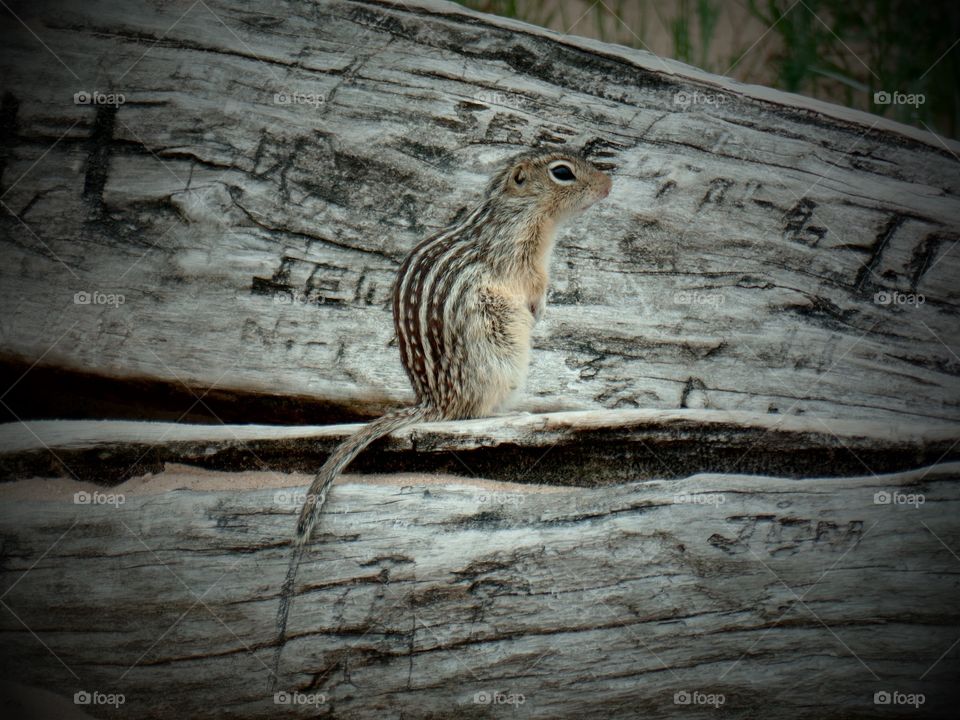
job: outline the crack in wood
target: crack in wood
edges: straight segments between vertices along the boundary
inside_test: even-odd
[[[955,244],[960,238],[955,237],[951,238],[939,233],[929,233],[917,244],[912,253],[906,268],[910,275],[910,291],[916,293],[921,279],[933,264],[940,247],[946,243]]]
[[[104,215],[105,208],[103,193],[108,177],[116,117],[118,109],[117,105],[101,104],[95,107],[95,116],[88,142],[88,151],[82,196],[91,203],[92,216],[97,217]]]
[[[13,150],[17,142],[17,118],[19,110],[19,101],[15,95],[9,91],[5,91],[0,99],[0,198],[5,194],[5,174],[7,165],[13,154]]]
[[[894,213],[877,235],[870,251],[870,257],[862,264],[854,282],[854,288],[861,293],[869,294],[873,288],[880,284],[871,278],[880,262],[884,252],[895,234],[905,222],[906,217],[899,213]]]

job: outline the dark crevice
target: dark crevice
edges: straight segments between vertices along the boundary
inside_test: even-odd
[[[415,447],[391,437],[378,440],[351,464],[350,473],[439,473],[535,484],[590,487],[655,479],[676,479],[700,473],[752,474],[791,478],[860,476],[893,472],[960,460],[960,449],[949,436],[920,442],[914,438],[877,441],[867,436],[838,438],[825,428],[823,432],[788,430],[726,424],[715,426],[692,421],[666,424],[653,419],[614,427],[587,428],[561,433],[545,453],[543,445],[524,445],[506,442],[491,446],[459,447],[451,453],[448,437],[425,429],[416,431]],[[105,443],[82,447],[57,446],[55,454],[43,447],[5,453],[0,458],[0,482],[26,477],[70,477],[111,486],[140,475],[162,471],[166,463],[183,463],[212,470],[229,471],[315,472],[338,443],[337,437],[266,438],[214,440],[204,439]],[[504,522],[494,507],[459,519],[459,525]],[[249,422],[250,408],[256,409],[256,398],[246,397],[233,400]],[[219,409],[225,407],[215,397],[210,402]],[[285,419],[295,425],[291,412]],[[271,408],[279,415],[282,406]]]
[[[918,246],[914,249],[907,267],[910,272],[910,291],[915,293],[921,280],[925,274],[935,263],[934,259],[940,248],[948,239],[942,235],[935,233],[926,236]],[[957,237],[949,240],[951,246],[957,241]]]
[[[880,261],[885,250],[891,239],[907,218],[900,214],[895,214],[888,222],[878,235],[872,248],[870,257],[858,273],[855,283],[856,290],[861,292],[868,291],[877,285],[870,278]]]
[[[6,190],[5,177],[6,166],[11,156],[17,129],[17,118],[19,110],[19,102],[15,96],[9,92],[5,92],[0,100],[0,197]]]
[[[88,142],[89,149],[84,181],[83,196],[91,203],[94,214],[101,215],[104,209],[103,194],[107,179],[117,111],[117,105],[97,105],[95,118]]]
[[[0,422],[45,419],[91,419],[142,420],[210,424],[242,424],[323,425],[365,421],[380,414],[392,404],[381,398],[349,405],[317,400],[306,396],[277,395],[225,388],[210,388],[200,385],[190,386],[178,382],[143,378],[121,378],[42,365],[32,366],[27,362],[9,358],[0,360],[0,386],[10,389],[3,399],[4,407],[0,405]]]

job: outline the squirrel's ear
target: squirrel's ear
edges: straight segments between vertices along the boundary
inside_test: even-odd
[[[523,163],[515,167],[512,172],[512,182],[517,186],[522,186],[526,182],[527,176],[527,168]]]

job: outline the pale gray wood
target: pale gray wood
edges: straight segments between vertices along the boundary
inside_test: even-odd
[[[352,467],[366,471],[429,470],[523,482],[586,485],[686,476],[700,471],[761,472],[785,476],[842,475],[909,469],[922,465],[960,459],[960,426],[883,423],[857,420],[824,420],[812,417],[687,409],[679,410],[601,410],[533,415],[523,414],[454,422],[420,424],[397,432],[361,455]],[[166,462],[186,463],[216,469],[262,469],[316,471],[333,447],[362,426],[289,427],[256,425],[189,425],[173,423],[116,421],[37,421],[0,425],[0,480],[51,474],[113,485],[134,476],[161,470]],[[571,468],[590,468],[586,477]]]
[[[513,708],[476,706],[473,694],[489,690],[525,697],[516,717],[717,717],[712,707],[674,705],[674,692],[723,694],[725,713],[735,717],[796,718],[817,707],[817,716],[878,717],[874,692],[924,693],[921,717],[949,717],[958,664],[956,595],[960,464],[952,463],[892,475],[794,480],[772,477],[706,474],[682,479],[573,490],[410,475],[379,482],[338,484],[301,573],[282,665],[283,687],[326,695],[321,711],[332,717],[489,717]],[[311,711],[275,706],[268,689],[274,613],[303,475],[291,489],[267,473],[245,477],[180,469],[180,480],[196,475],[196,489],[149,494],[149,485],[125,495],[123,504],[72,504],[69,488],[61,499],[6,499],[0,504],[3,598],[3,673],[68,696],[82,687],[126,696],[120,715],[147,718],[310,717]],[[916,496],[914,504],[876,504],[877,492]]]
[[[14,21],[3,23],[0,204],[0,332],[4,358],[119,378],[177,383],[373,412],[411,397],[391,341],[387,296],[397,264],[411,245],[464,210],[500,159],[530,145],[569,143],[614,166],[614,193],[560,235],[547,316],[537,331],[525,409],[590,411],[414,428],[362,455],[356,469],[409,469],[446,457],[436,468],[534,482],[525,486],[407,475],[375,483],[339,482],[298,586],[281,685],[327,694],[321,711],[333,716],[717,717],[715,709],[673,705],[675,691],[722,693],[733,716],[876,715],[874,691],[924,692],[926,717],[950,717],[956,661],[957,494],[958,344],[955,242],[959,239],[958,143],[858,112],[709,75],[644,53],[549,32],[437,2],[129,4],[13,4],[42,42]],[[53,492],[72,474],[97,483],[100,500],[124,492],[118,507],[19,497],[23,484],[0,487],[0,541],[4,675],[69,698],[79,689],[126,694],[118,714],[160,718],[313,716],[315,709],[276,707],[267,692],[274,614],[302,477],[283,469],[313,469],[346,428],[180,428],[168,425],[37,423],[0,428],[0,462],[8,478],[39,474],[36,493]],[[169,460],[270,470],[255,490],[234,475],[182,470],[176,481],[197,489],[142,494],[104,487]],[[125,94],[119,109],[72,104],[74,92],[94,89]],[[518,709],[472,704],[483,690],[524,694]],[[122,293],[120,306],[74,305],[75,292]],[[284,90],[323,95],[319,107],[274,103]],[[875,292],[923,294],[923,305],[877,304]],[[920,506],[874,504],[874,492],[924,496]],[[163,488],[170,472],[138,482]],[[717,102],[677,103],[677,93]]]
[[[525,409],[706,408],[867,419],[958,420],[957,340],[958,143],[855,111],[702,73],[646,53],[554,33],[437,2],[230,3],[14,3],[45,46],[16,22],[4,23],[2,65],[6,160],[2,178],[0,297],[7,311],[2,330],[5,356],[119,378],[140,378],[274,395],[371,414],[411,397],[391,339],[388,293],[397,264],[411,246],[474,203],[487,176],[503,157],[531,145],[574,145],[615,166],[613,195],[560,234],[546,319],[537,329]],[[72,104],[79,90],[123,93],[120,108]],[[120,307],[73,304],[75,292],[123,294]],[[924,305],[877,305],[875,292],[923,294]],[[280,92],[313,93],[322,104],[275,104]]]

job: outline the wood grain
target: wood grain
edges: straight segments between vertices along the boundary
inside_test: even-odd
[[[103,3],[11,2],[18,18],[0,27],[0,365],[12,372],[4,410],[49,420],[0,426],[0,477],[0,522],[0,668],[7,679],[69,699],[78,691],[125,697],[119,706],[80,706],[96,717],[605,717],[953,717],[957,646],[960,375],[956,241],[960,240],[960,144],[863,113],[707,74],[642,52],[554,33],[438,1]],[[549,413],[418,427],[376,445],[352,469],[392,473],[385,482],[339,482],[302,572],[281,671],[297,702],[278,705],[268,691],[273,621],[300,489],[347,427],[239,425],[269,417],[365,417],[411,399],[392,339],[387,297],[397,265],[412,244],[464,213],[501,159],[530,146],[577,146],[612,168],[614,192],[560,235],[545,318],[537,327],[524,409]],[[149,418],[216,418],[209,398],[235,405],[229,425],[70,421],[73,403],[48,390],[35,416],[30,403],[59,372],[95,402],[100,387]],[[875,705],[875,692],[923,698],[923,707]],[[75,103],[81,91],[122,95],[123,103]]]
[[[63,63],[16,23],[5,24],[3,69],[4,167],[2,176],[0,297],[10,310],[2,327],[4,357],[128,380],[184,383],[200,398],[210,389],[294,399],[370,415],[411,397],[392,339],[387,297],[398,262],[417,240],[442,227],[477,199],[485,179],[502,158],[531,145],[575,145],[613,166],[614,193],[560,236],[546,317],[537,330],[525,410],[708,408],[912,422],[958,419],[957,299],[958,143],[862,113],[714,76],[641,52],[553,33],[437,2],[256,3],[242,7],[213,0],[197,4],[15,4]],[[81,91],[123,94],[121,105],[75,105],[72,96]],[[74,304],[75,293],[102,293],[103,304]]]
[[[903,470],[960,459],[960,426],[901,424],[707,410],[609,410],[506,416],[465,421],[423,424],[400,431],[361,454],[350,467],[359,472],[443,472],[531,484],[606,485],[642,479],[684,477],[698,472],[763,473],[790,477],[855,475]],[[316,471],[336,445],[361,426],[292,427],[251,425],[192,425],[153,422],[87,421],[40,421],[0,425],[0,480],[57,476],[112,486],[140,474],[160,472],[168,462],[221,470]]]
[[[267,473],[261,490],[223,490],[232,474],[196,471],[200,486],[159,494],[102,495],[89,505],[65,499],[5,500],[0,506],[3,561],[2,671],[68,696],[82,689],[125,695],[119,711],[98,716],[177,717],[490,717],[509,710],[521,717],[716,717],[713,704],[675,705],[674,693],[702,693],[735,717],[796,718],[814,714],[861,718],[916,711],[911,707],[877,707],[874,692],[923,693],[922,717],[949,717],[956,673],[958,530],[960,464],[951,463],[892,475],[798,480],[760,476],[702,474],[682,479],[544,492],[536,487],[474,485],[469,481],[339,484],[302,570],[281,669],[283,688],[313,696],[320,706],[277,706],[269,689],[273,619],[304,476],[294,488],[278,488]],[[475,693],[499,693],[514,704],[475,704]],[[218,490],[203,490],[204,475]]]

